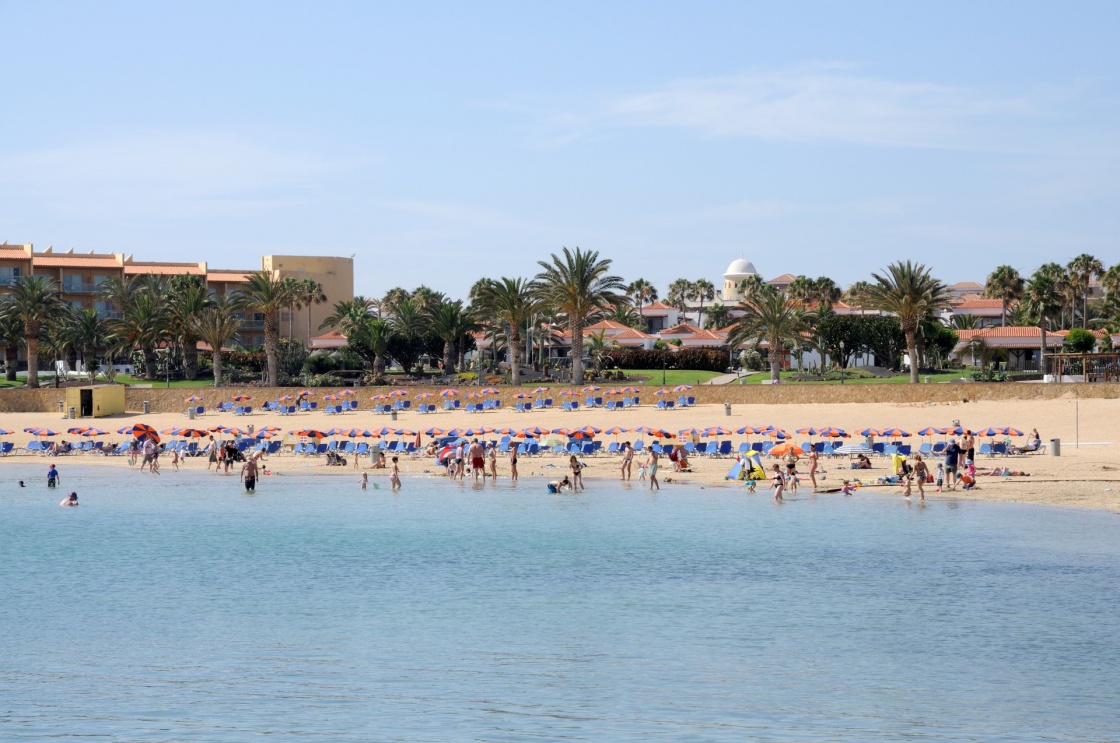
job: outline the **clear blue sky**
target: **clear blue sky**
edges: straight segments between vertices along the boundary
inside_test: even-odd
[[[0,2],[0,240],[137,254],[137,259],[208,260],[214,267],[254,267],[262,252],[356,255],[356,291],[369,295],[422,283],[460,297],[479,276],[533,275],[538,260],[565,245],[596,249],[628,280],[642,276],[664,287],[676,277],[718,279],[731,259],[744,255],[768,278],[784,272],[830,275],[844,286],[901,257],[926,261],[943,280],[977,279],[1006,261],[1024,270],[1089,251],[1109,265],[1120,260],[1120,3],[718,3],[258,3]]]

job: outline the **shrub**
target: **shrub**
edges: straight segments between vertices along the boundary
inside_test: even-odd
[[[665,366],[683,370],[723,372],[728,364],[728,356],[726,351],[715,348],[684,348],[676,352],[657,350],[631,349],[617,349],[609,351],[605,355],[610,365],[622,369],[657,369]]]
[[[1092,352],[1096,344],[1096,336],[1086,329],[1080,328],[1075,328],[1070,330],[1066,338],[1066,344],[1070,350],[1075,353],[1088,353]]]

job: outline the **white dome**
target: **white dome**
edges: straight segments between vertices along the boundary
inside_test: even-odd
[[[731,263],[725,272],[724,277],[745,277],[751,275],[756,275],[757,271],[752,263],[742,258],[740,258]]]

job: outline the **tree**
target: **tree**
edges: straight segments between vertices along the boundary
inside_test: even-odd
[[[817,345],[824,354],[833,359],[837,360],[841,368],[847,368],[848,360],[852,355],[861,353],[865,349],[866,345],[859,322],[862,318],[856,316],[828,313],[820,318],[816,325]],[[844,343],[841,351],[840,343]]]
[[[506,356],[510,366],[511,383],[515,386],[520,385],[520,359],[521,329],[531,323],[539,308],[536,285],[522,278],[513,278],[503,277],[496,280],[490,280],[477,289],[476,302],[483,317],[505,329],[509,351]]]
[[[616,347],[615,342],[606,336],[604,331],[590,334],[585,340],[585,346],[588,357],[597,373],[601,371],[604,360],[606,360],[608,352]]]
[[[122,307],[121,317],[112,322],[111,328],[122,349],[132,352],[137,351],[141,354],[143,365],[143,374],[146,379],[154,379],[157,373],[157,359],[156,348],[170,339],[169,329],[170,314],[165,292],[160,289],[158,285],[143,285],[131,297],[130,301]]]
[[[443,341],[443,361],[445,373],[454,375],[458,354],[458,346],[461,338],[480,328],[472,312],[465,308],[461,300],[452,301],[444,299],[425,308],[424,312],[428,329]],[[517,356],[518,346],[512,346],[509,356]]]
[[[995,268],[987,278],[985,288],[985,294],[990,298],[1001,300],[1001,327],[1006,325],[1008,305],[1021,299],[1024,288],[1024,280],[1016,269],[1008,265],[1002,265]]]
[[[873,282],[867,290],[865,304],[874,309],[895,315],[906,340],[906,345],[910,360],[910,383],[916,385],[919,381],[917,334],[918,325],[924,317],[948,306],[949,294],[946,285],[931,276],[929,270],[923,265],[899,261],[888,266],[884,275],[872,274]]]
[[[169,318],[173,332],[178,338],[182,345],[184,377],[190,381],[197,377],[198,362],[197,337],[193,330],[190,320],[213,303],[201,278],[193,275],[175,276],[170,283],[168,295],[169,303]]]
[[[1113,266],[1101,275],[1100,280],[1101,285],[1106,293],[1106,298],[1110,300],[1120,296],[1120,263]]]
[[[250,312],[259,313],[263,316],[265,349],[267,362],[267,382],[270,387],[279,386],[278,351],[280,331],[280,313],[292,303],[292,284],[272,273],[263,271],[248,275],[245,283],[240,287],[235,303],[238,308]]]
[[[1072,353],[1090,353],[1095,349],[1097,338],[1093,333],[1083,328],[1077,328],[1070,330],[1065,342]]]
[[[542,270],[536,277],[539,299],[563,314],[572,335],[572,380],[574,384],[583,384],[582,350],[583,346],[583,330],[592,314],[606,309],[611,306],[625,301],[619,293],[626,289],[622,278],[609,273],[612,262],[608,259],[600,260],[598,251],[584,251],[577,247],[573,252],[565,247],[562,255],[552,254],[551,261],[539,261]]]
[[[842,295],[842,291],[831,278],[823,276],[813,280],[813,300],[818,304],[820,312],[830,312],[834,304],[839,301]]]
[[[307,278],[298,282],[296,290],[297,305],[307,309],[307,344],[310,349],[312,326],[312,307],[327,302],[328,298],[324,292],[322,284],[314,279]]]
[[[976,329],[978,326],[978,322],[975,315],[965,314],[953,314],[950,326],[958,330],[971,329]]]
[[[854,283],[843,293],[843,297],[849,305],[858,307],[863,306],[867,292],[871,285],[869,282],[861,280]]]
[[[803,336],[809,329],[801,303],[767,284],[751,302],[744,301],[737,307],[744,314],[733,322],[728,341],[732,348],[737,347],[748,341],[767,342],[769,346],[771,381],[779,381],[783,349],[788,343],[791,347],[802,342]]]
[[[1040,372],[1046,374],[1047,328],[1051,319],[1061,313],[1062,298],[1055,282],[1053,270],[1044,266],[1033,274],[1025,287],[1021,305],[1030,321],[1037,323],[1041,335],[1040,352]]]
[[[65,345],[74,350],[84,364],[91,383],[95,380],[97,367],[95,360],[96,350],[106,344],[107,328],[106,322],[100,318],[96,310],[91,308],[80,308],[74,310],[66,319],[65,325],[60,329]]]
[[[401,366],[405,373],[411,374],[421,355],[424,345],[424,336],[428,329],[426,317],[419,299],[410,295],[394,301],[390,307],[391,316],[388,324],[392,332],[389,339],[389,353]]]
[[[741,281],[738,288],[743,301],[753,301],[765,287],[770,286],[757,274],[752,274]]]
[[[190,328],[195,337],[210,346],[212,355],[212,367],[215,387],[221,387],[221,382],[223,347],[229,342],[237,337],[241,327],[241,320],[236,313],[234,304],[226,297],[218,297],[189,320]]]
[[[15,313],[11,311],[8,305],[9,300],[5,297],[0,303],[0,339],[5,343],[5,377],[7,381],[14,383],[17,379],[19,346],[24,340],[24,326],[22,321]]]
[[[675,280],[669,285],[667,297],[668,303],[682,313],[686,312],[688,299],[692,291],[690,282],[685,279],[681,278]]]
[[[704,327],[707,329],[716,329],[724,327],[728,325],[731,319],[731,309],[723,304],[715,304],[710,307],[707,313],[707,318]]]
[[[58,285],[48,277],[31,275],[20,277],[10,287],[5,306],[12,316],[18,319],[23,325],[23,339],[26,346],[27,364],[27,386],[31,388],[39,388],[38,371],[39,342],[43,332],[52,319],[62,308],[61,296]]]
[[[658,299],[658,291],[652,283],[642,278],[639,278],[629,284],[627,288],[627,294],[637,305],[637,312],[640,324],[640,328],[644,333],[647,329],[642,311],[646,303],[653,302]]]
[[[1089,286],[1094,275],[1098,276],[1104,273],[1104,267],[1101,261],[1089,254],[1080,254],[1071,261],[1067,267],[1075,293],[1074,297],[1080,297],[1082,301],[1082,327],[1087,326]]]
[[[704,305],[705,301],[712,301],[715,297],[715,289],[712,283],[705,279],[699,279],[693,283],[692,281],[690,298],[699,301],[698,324],[703,325]]]
[[[645,331],[640,327],[643,323],[634,307],[628,304],[618,304],[613,307],[609,313],[599,316],[599,319],[613,321],[629,327]]]

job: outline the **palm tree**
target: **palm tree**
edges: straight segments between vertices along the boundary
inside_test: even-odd
[[[1103,273],[1100,278],[1101,287],[1105,290],[1108,299],[1113,299],[1120,294],[1120,263],[1113,266]]]
[[[503,277],[496,280],[489,280],[478,288],[476,301],[483,316],[506,328],[511,382],[515,387],[520,384],[520,360],[518,351],[521,341],[520,330],[531,322],[540,308],[540,303],[536,296],[537,288],[533,283],[520,278],[511,278]]]
[[[264,320],[264,339],[267,362],[268,385],[275,388],[279,384],[278,361],[278,349],[280,330],[280,312],[291,304],[291,283],[271,273],[262,271],[248,275],[245,283],[240,288],[235,301],[237,308],[262,315]]]
[[[704,327],[707,329],[716,329],[724,327],[728,324],[731,318],[731,309],[727,306],[723,304],[715,304],[710,307],[707,313],[706,323]]]
[[[948,306],[950,296],[946,285],[931,276],[929,270],[923,265],[899,261],[887,267],[885,275],[871,274],[874,282],[867,290],[865,304],[873,309],[894,314],[898,319],[906,341],[910,362],[910,383],[916,385],[919,381],[919,361],[916,337],[918,326],[924,317]]]
[[[1082,327],[1087,327],[1089,286],[1093,276],[1099,276],[1104,273],[1104,266],[1100,260],[1089,254],[1080,254],[1068,264],[1067,269],[1072,279],[1077,294],[1082,300]]]
[[[739,294],[744,302],[753,302],[763,290],[770,285],[765,282],[759,274],[753,273],[751,275],[739,282]]]
[[[842,292],[837,284],[829,277],[822,276],[813,281],[813,300],[818,304],[821,311],[826,312],[831,311],[833,306],[842,297]]]
[[[1041,335],[1040,356],[1040,372],[1046,374],[1047,327],[1051,318],[1056,314],[1061,314],[1062,298],[1054,280],[1053,271],[1044,266],[1034,273],[1025,286],[1021,306],[1032,322],[1037,322]]]
[[[20,277],[10,286],[6,309],[23,324],[23,339],[26,345],[27,365],[27,387],[38,388],[38,359],[40,338],[46,327],[61,310],[63,305],[58,285],[51,278],[33,275]]]
[[[647,329],[642,314],[642,309],[647,302],[655,302],[658,298],[658,291],[654,285],[643,278],[639,278],[629,284],[627,288],[627,294],[637,305],[637,311],[643,332]]]
[[[479,327],[471,311],[465,308],[461,300],[445,300],[427,306],[424,310],[428,329],[443,341],[443,360],[445,373],[454,375],[458,354],[458,346],[461,339]],[[509,356],[517,356],[518,346],[511,346]]]
[[[221,386],[221,379],[223,346],[237,337],[241,327],[241,320],[237,313],[234,303],[226,297],[218,297],[215,301],[202,309],[188,321],[193,335],[210,346],[212,353],[212,364],[215,388]]]
[[[390,305],[391,317],[387,325],[392,332],[390,339],[391,353],[407,374],[411,373],[421,354],[424,334],[428,331],[427,319],[420,299],[410,295],[396,300]]]
[[[128,303],[122,307],[121,317],[111,323],[111,329],[121,348],[130,352],[140,351],[143,361],[143,374],[146,379],[154,379],[157,372],[157,360],[156,349],[158,345],[169,340],[170,311],[164,295],[148,287],[144,287],[133,295]]]
[[[537,275],[538,295],[543,302],[565,315],[572,338],[572,380],[574,384],[583,384],[582,352],[583,348],[583,330],[590,316],[624,300],[619,293],[625,290],[625,284],[620,277],[609,274],[611,263],[609,259],[600,260],[598,251],[583,251],[577,247],[574,252],[564,247],[562,256],[552,253],[551,262],[539,261],[543,271]]]
[[[1006,326],[1008,304],[1018,301],[1022,295],[1024,287],[1024,281],[1017,270],[1013,267],[1008,265],[1002,265],[995,268],[987,278],[985,288],[985,294],[990,298],[1001,300],[1001,326]]]
[[[197,335],[193,331],[190,321],[213,302],[200,276],[187,275],[174,277],[170,284],[168,296],[169,300],[169,317],[173,333],[179,340],[182,346],[184,379],[193,380],[197,377],[198,365]]]
[[[312,306],[326,303],[328,299],[321,283],[310,277],[297,283],[297,303],[307,309],[307,343],[310,348],[312,326]]]
[[[715,289],[712,283],[705,279],[699,279],[693,283],[692,281],[690,298],[699,301],[698,324],[703,326],[703,319],[704,305],[705,301],[712,301],[715,297]]]
[[[92,384],[96,376],[97,363],[93,363],[97,349],[105,345],[107,340],[107,323],[100,318],[96,310],[91,308],[78,308],[68,317],[65,326],[60,329],[63,341],[67,347],[73,349],[81,359]]]
[[[965,314],[955,314],[952,318],[950,325],[953,329],[959,330],[968,329],[973,329],[977,328],[978,323],[975,315]]]
[[[593,333],[588,336],[585,341],[585,346],[589,360],[590,360],[596,373],[600,372],[609,351],[616,347],[615,342],[605,336],[605,330],[597,333]]]
[[[667,299],[668,303],[682,313],[686,312],[688,299],[692,291],[691,284],[688,280],[682,278],[675,280],[669,285]]]
[[[636,309],[632,306],[628,304],[618,304],[613,307],[609,313],[598,315],[599,319],[616,322],[631,328],[641,329],[642,321]]]
[[[744,314],[733,321],[728,340],[730,347],[735,348],[749,341],[759,343],[765,341],[769,347],[771,382],[777,382],[780,377],[782,354],[786,345],[793,346],[803,343],[803,334],[810,330],[801,302],[788,296],[788,294],[768,284],[749,301],[745,300],[737,307]]]
[[[861,280],[854,283],[844,292],[843,297],[848,304],[855,307],[863,306],[866,295],[868,290],[871,286],[869,282]]]
[[[803,275],[798,275],[786,288],[786,293],[789,298],[800,302],[807,309],[811,303],[815,300],[816,290],[814,281]]]
[[[19,346],[23,342],[24,334],[24,328],[22,320],[11,311],[8,305],[9,300],[5,297],[0,303],[0,339],[5,343],[5,377],[7,381],[14,383],[17,379]]]

